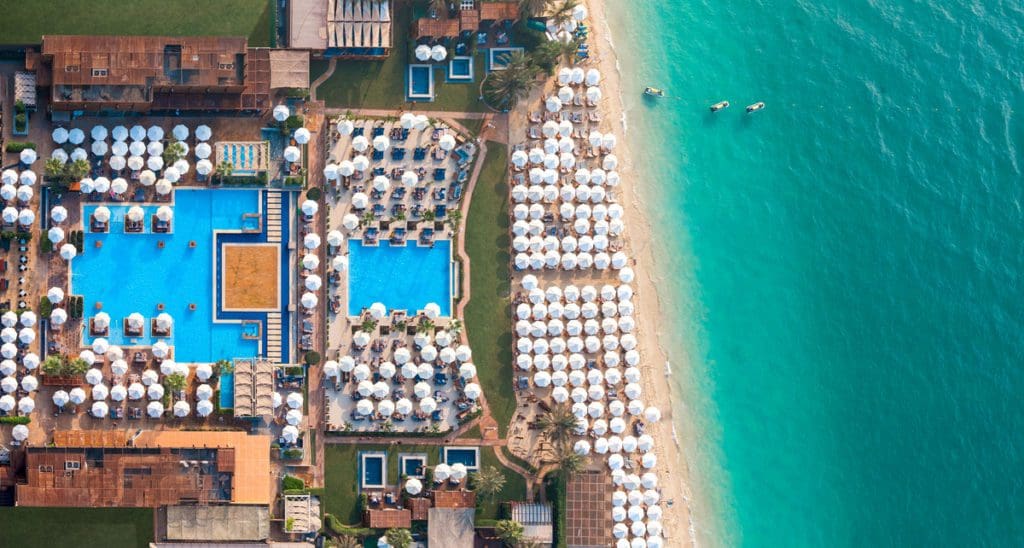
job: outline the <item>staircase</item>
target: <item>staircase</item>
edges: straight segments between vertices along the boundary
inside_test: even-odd
[[[267,210],[265,214],[267,239],[268,243],[280,243],[282,240],[282,218],[283,214],[282,209],[282,193],[269,191],[267,193]]]
[[[267,321],[266,325],[267,333],[267,347],[264,353],[269,361],[273,363],[281,363],[282,359],[282,345],[281,312],[269,312],[267,315]]]

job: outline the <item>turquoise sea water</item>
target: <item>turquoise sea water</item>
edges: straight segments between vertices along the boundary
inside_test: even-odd
[[[690,357],[689,368],[675,367],[682,401],[678,426],[687,441],[699,538],[706,545],[798,546],[1024,545],[1024,402],[1024,325],[1024,237],[1019,144],[1024,140],[1021,42],[1024,12],[1021,2],[880,1],[831,3],[761,1],[720,3],[706,1],[612,2],[609,15],[624,77],[631,148],[654,224],[660,227],[658,278],[669,294],[673,351]],[[648,103],[639,96],[644,85],[664,86],[677,98]],[[743,115],[743,107],[761,99],[768,107],[754,116]],[[727,98],[733,105],[713,116],[706,106]]]

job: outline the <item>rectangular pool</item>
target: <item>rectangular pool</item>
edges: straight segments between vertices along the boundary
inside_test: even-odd
[[[424,478],[423,472],[429,462],[425,454],[402,454],[400,457],[400,473],[405,476],[409,477]]]
[[[130,205],[104,204],[112,211],[108,233],[93,233],[86,228],[84,251],[72,261],[69,292],[84,297],[84,315],[91,318],[101,309],[112,317],[108,340],[115,345],[151,345],[157,340],[148,329],[149,321],[162,311],[170,314],[174,322],[171,339],[166,341],[174,347],[175,359],[184,362],[210,362],[237,357],[252,357],[258,355],[259,341],[243,338],[243,328],[238,322],[216,322],[215,279],[215,232],[242,232],[244,214],[261,212],[261,192],[257,190],[218,189],[214,190],[177,188],[173,208],[172,233],[151,234],[148,230],[150,214],[147,208],[147,233],[123,233],[124,217]],[[124,335],[123,322],[133,312],[140,312],[146,319],[142,336],[128,337]],[[89,219],[98,205],[85,205],[82,219]],[[89,345],[94,338],[83,328],[83,343]]]
[[[349,244],[349,273],[348,280],[349,316],[355,316],[375,302],[382,302],[390,310],[405,310],[412,315],[429,303],[437,303],[441,310],[441,316],[451,316],[452,274],[451,240],[437,240],[432,247],[422,247],[411,241],[404,245],[393,246],[387,241],[365,247],[359,239],[350,239]]]
[[[446,463],[450,465],[461,463],[470,471],[479,469],[479,447],[444,447],[442,460]]]
[[[359,454],[360,482],[361,489],[372,488],[382,488],[386,486],[386,454],[382,452],[364,452]]]
[[[432,66],[424,64],[409,64],[407,74],[407,99],[413,101],[432,101],[434,98],[434,78]]]
[[[234,387],[234,380],[233,373],[223,373],[220,375],[219,392],[219,405],[221,409],[233,409]]]
[[[474,78],[473,58],[468,56],[456,56],[451,59],[448,64],[447,77],[447,81],[459,83],[472,82]]]
[[[509,56],[515,52],[522,52],[525,50],[520,47],[504,47],[502,48],[492,48],[488,50],[487,65],[488,71],[493,71],[504,70],[508,62]]]

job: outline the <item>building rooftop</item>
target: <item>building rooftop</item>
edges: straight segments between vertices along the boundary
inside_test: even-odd
[[[309,88],[309,52],[292,50],[275,49],[269,51],[270,71],[270,89],[291,88]]]
[[[448,17],[447,12],[439,13],[437,18],[422,17],[414,21],[412,34],[415,39],[426,38],[434,38],[455,37],[464,32],[474,32],[480,30],[482,23],[492,23],[500,21],[517,19],[519,14],[518,3],[514,1],[499,1],[495,2],[477,2],[473,8],[459,10],[457,17]]]
[[[471,491],[444,491],[434,490],[432,492],[434,507],[439,508],[475,508],[475,493]]]
[[[220,542],[259,541],[267,539],[270,535],[269,507],[265,505],[220,505],[216,506],[172,505],[165,508],[166,518],[165,539],[172,541],[207,541]]]
[[[364,512],[364,523],[367,527],[374,528],[407,528],[411,527],[412,515],[410,511],[405,509],[401,510],[393,509],[375,510],[371,509]]]
[[[461,547],[474,546],[475,530],[474,520],[475,508],[470,508],[433,508],[429,509],[428,526],[428,546]]]

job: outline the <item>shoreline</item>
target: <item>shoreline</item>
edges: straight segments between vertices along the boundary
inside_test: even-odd
[[[665,530],[677,532],[665,539],[674,541],[685,526],[691,547],[698,545],[691,489],[691,472],[675,428],[679,417],[675,411],[683,406],[672,405],[681,397],[672,379],[690,364],[680,360],[670,366],[672,374],[666,377],[667,352],[661,342],[662,334],[656,326],[668,325],[666,313],[661,308],[655,283],[655,253],[652,230],[645,216],[639,187],[641,179],[629,151],[627,115],[623,98],[622,75],[618,61],[613,52],[614,46],[603,0],[585,0],[594,26],[591,44],[596,53],[593,59],[603,78],[602,87],[609,91],[598,107],[610,124],[611,131],[621,137],[617,153],[624,161],[619,170],[630,183],[619,186],[627,224],[625,244],[636,267],[636,289],[639,344],[644,353],[643,389],[651,403],[663,411],[663,419],[652,427],[661,458],[656,469],[662,479],[663,498],[676,501],[664,514]]]

